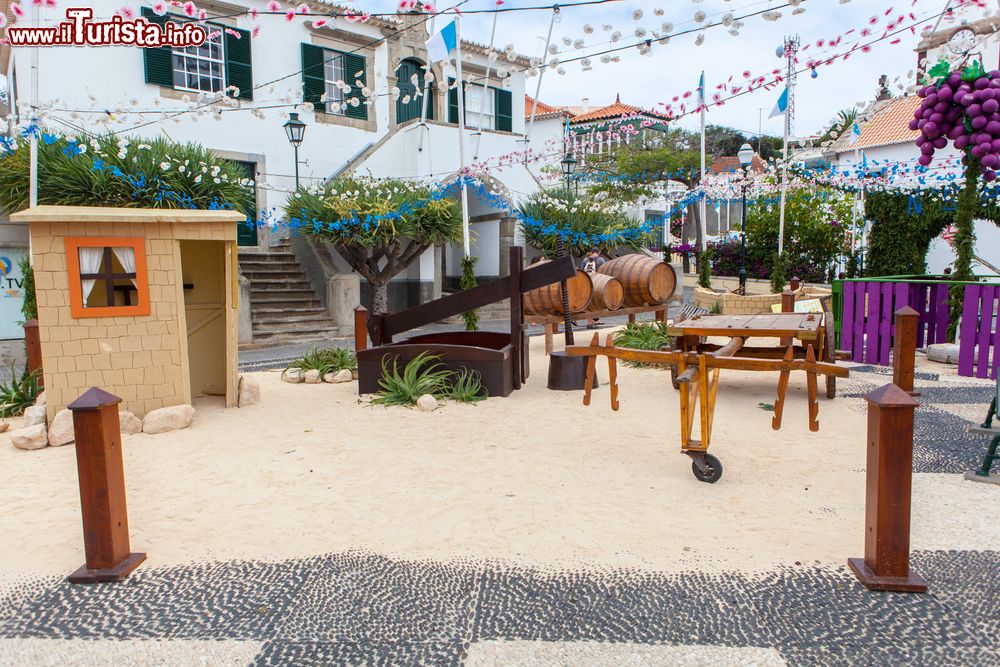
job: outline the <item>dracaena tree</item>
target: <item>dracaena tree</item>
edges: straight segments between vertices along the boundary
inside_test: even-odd
[[[300,233],[328,243],[369,283],[372,293],[372,312],[379,315],[388,312],[388,286],[393,277],[404,271],[432,246],[462,240],[461,218],[458,205],[442,191],[433,191],[425,184],[394,179],[380,180],[363,177],[336,178],[320,188],[298,190],[286,201],[285,210],[290,225]]]

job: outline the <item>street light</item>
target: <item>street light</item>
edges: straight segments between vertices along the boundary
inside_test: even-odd
[[[286,135],[294,150],[295,176],[295,187],[297,191],[299,187],[299,168],[298,149],[303,140],[306,126],[299,118],[297,113],[293,112],[289,114],[289,120],[283,125]]]
[[[574,345],[574,339],[569,307],[567,280],[562,280],[560,286],[564,319],[565,337],[566,345]],[[560,162],[565,182],[567,202],[570,196],[570,182],[577,166],[577,162],[572,153],[568,152]],[[557,258],[565,257],[565,246],[561,235],[557,230],[556,235],[556,248]]]
[[[746,295],[746,283],[747,279],[746,264],[746,221],[747,187],[750,168],[754,154],[753,150],[749,143],[744,143],[741,147],[737,154],[741,168],[743,169],[742,198],[742,223],[741,246],[741,256],[739,272],[739,294]]]

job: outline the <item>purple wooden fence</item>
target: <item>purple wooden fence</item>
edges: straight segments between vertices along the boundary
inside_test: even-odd
[[[997,326],[999,310],[997,300],[1000,295],[1000,285],[974,284],[965,286],[963,298],[963,312],[960,331],[959,374],[965,376],[987,377],[996,378],[997,372],[997,357],[1000,346],[1000,326]],[[993,351],[991,364],[991,346]]]
[[[854,362],[889,366],[894,332],[894,312],[907,304],[918,312],[917,346],[922,347],[931,343],[947,342],[948,319],[948,284],[867,281],[861,282],[844,281],[843,286],[843,305],[840,349],[851,351]],[[969,308],[967,290],[965,305]],[[995,344],[998,339],[994,333]]]

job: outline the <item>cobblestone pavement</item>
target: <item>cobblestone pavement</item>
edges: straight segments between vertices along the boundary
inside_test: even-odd
[[[995,551],[917,551],[911,565],[930,583],[927,595],[867,592],[845,567],[802,561],[759,575],[705,571],[669,575],[643,571],[542,570],[485,561],[409,562],[358,550],[282,562],[214,562],[175,567],[141,568],[126,582],[99,586],[71,586],[59,577],[0,582],[0,665],[600,665],[1000,665],[1000,544]],[[988,439],[966,435],[965,424],[984,415],[992,383],[955,377],[953,371],[920,365],[916,388],[922,392],[915,431],[914,473],[961,473],[980,463]],[[859,396],[886,382],[887,368],[855,366],[845,395]],[[985,494],[997,487],[982,485]]]

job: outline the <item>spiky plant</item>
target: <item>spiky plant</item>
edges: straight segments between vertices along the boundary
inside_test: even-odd
[[[0,382],[0,417],[9,417],[21,415],[25,409],[33,405],[42,389],[39,385],[37,371],[29,372],[26,365],[19,377],[14,365],[12,364],[10,370],[10,382]]]
[[[337,372],[345,369],[353,371],[357,371],[357,360],[354,352],[348,349],[336,347],[332,348],[320,349],[313,347],[301,358],[290,363],[288,367],[305,370],[318,370],[322,376],[330,372]]]
[[[462,369],[453,375],[450,379],[450,390],[448,394],[448,398],[459,402],[468,403],[474,403],[485,400],[488,396],[488,393],[482,385],[481,376],[477,371],[470,371],[466,369]]]
[[[446,398],[451,390],[450,379],[452,372],[443,369],[442,364],[438,363],[441,356],[423,352],[406,364],[401,374],[399,370],[398,357],[383,356],[381,363],[382,374],[378,384],[382,388],[371,403],[387,406],[413,406],[422,395],[429,394],[437,398]]]
[[[672,337],[667,332],[667,322],[655,321],[648,322],[629,322],[624,329],[617,332],[614,341],[616,346],[640,350],[658,351],[671,348]],[[626,362],[626,365],[633,367],[649,367],[658,365],[635,362]]]

